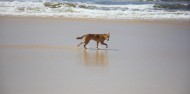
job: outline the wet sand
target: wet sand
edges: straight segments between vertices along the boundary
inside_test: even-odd
[[[190,23],[176,22],[139,21],[113,21],[91,20],[74,19],[52,18],[19,17],[0,17],[0,94],[190,94],[190,49]],[[96,42],[91,41],[88,46],[89,49],[86,50],[82,47],[75,47],[80,41],[75,38],[87,33],[110,33],[111,33],[110,41],[106,41],[109,47],[107,50],[102,44],[99,50],[95,49]]]

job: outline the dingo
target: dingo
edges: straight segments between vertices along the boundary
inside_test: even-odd
[[[89,42],[91,40],[93,40],[97,42],[97,49],[98,47],[99,42],[104,45],[106,45],[106,48],[108,48],[108,45],[105,43],[104,42],[107,38],[107,41],[109,41],[110,33],[107,34],[87,34],[80,37],[75,38],[78,39],[83,39],[84,37],[84,41],[82,42],[78,45],[76,46],[79,46],[84,43],[84,48],[87,49],[86,46]]]

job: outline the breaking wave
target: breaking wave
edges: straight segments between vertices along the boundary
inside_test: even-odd
[[[0,1],[0,15],[24,16],[40,16],[55,17],[59,17],[80,18],[90,18],[111,19],[179,19],[190,20],[190,5],[185,3],[186,4],[166,3],[145,3],[139,4],[141,3],[135,4],[137,3],[126,4],[120,5],[122,4],[106,4],[90,3],[70,2],[28,2],[24,2],[12,1],[14,2],[6,1]]]

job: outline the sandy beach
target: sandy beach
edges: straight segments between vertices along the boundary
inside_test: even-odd
[[[190,22],[170,21],[134,21],[130,20],[120,21],[99,20],[54,18],[48,17],[21,17],[1,16],[0,19],[0,94],[190,94],[190,45]],[[81,40],[76,40],[76,37],[81,36],[88,33],[111,33],[110,40],[105,42],[110,46],[106,50],[105,46],[101,45],[99,50],[96,49],[96,42],[92,41],[88,44],[88,48],[86,51],[83,46],[77,47],[75,46],[81,42]]]

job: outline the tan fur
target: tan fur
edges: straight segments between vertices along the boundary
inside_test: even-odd
[[[99,42],[100,43],[106,46],[107,49],[108,47],[109,46],[105,43],[103,42],[107,39],[108,42],[109,40],[110,34],[109,33],[107,34],[87,34],[80,37],[77,37],[77,39],[83,39],[85,40],[78,45],[79,46],[84,43],[84,48],[87,49],[86,46],[89,42],[91,40],[93,40],[97,42],[97,49],[98,47]]]

